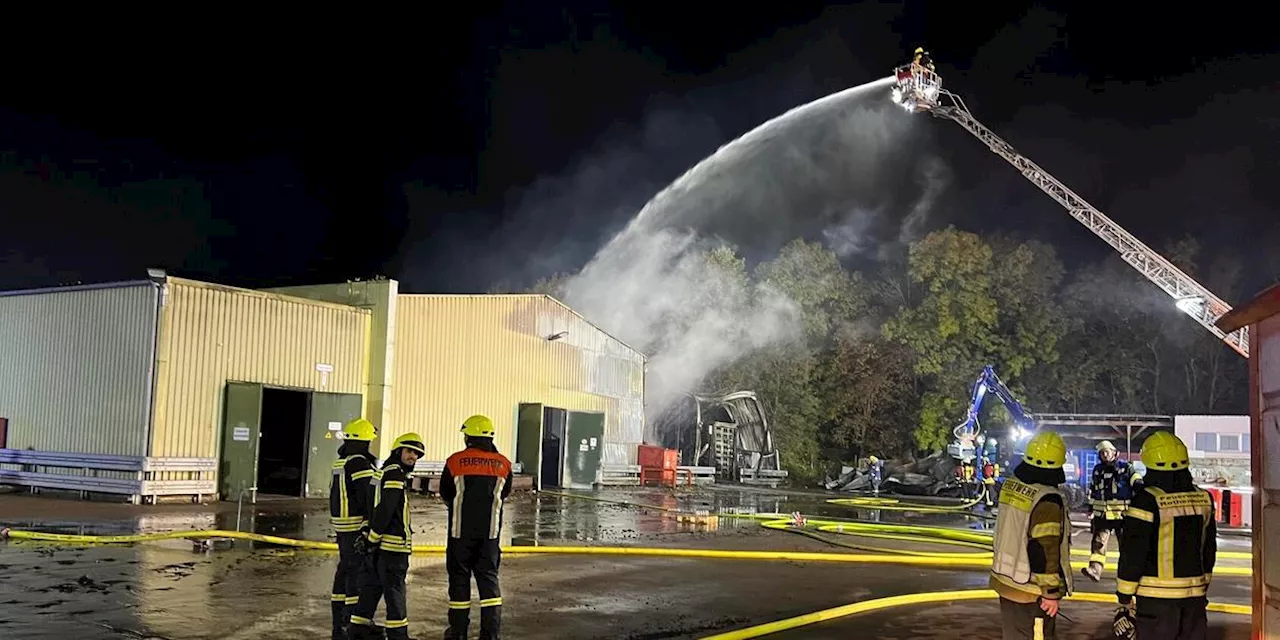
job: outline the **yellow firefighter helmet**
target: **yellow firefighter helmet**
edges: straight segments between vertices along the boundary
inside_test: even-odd
[[[375,427],[369,420],[362,418],[358,418],[347,423],[342,430],[342,439],[356,441],[373,441],[377,436],[377,432]]]
[[[492,438],[495,434],[495,429],[492,421],[488,416],[477,414],[466,419],[462,425],[461,430],[464,436],[475,437],[483,437]]]
[[[395,440],[391,448],[393,450],[400,448],[406,448],[417,452],[420,456],[425,455],[425,447],[423,438],[418,434],[414,432],[409,432],[402,435]]]
[[[1028,443],[1023,457],[1023,461],[1034,466],[1046,469],[1060,469],[1064,466],[1067,452],[1064,441],[1057,433],[1049,431],[1042,431],[1034,436]]]
[[[1185,443],[1174,434],[1167,431],[1158,431],[1147,438],[1141,449],[1141,460],[1149,470],[1166,471],[1185,469],[1189,467],[1189,453]]]

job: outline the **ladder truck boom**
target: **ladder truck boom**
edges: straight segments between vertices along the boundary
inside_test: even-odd
[[[916,61],[895,70],[896,83],[892,90],[892,100],[904,108],[914,113],[927,112],[934,116],[956,122],[1017,169],[1020,173],[1061,205],[1076,219],[1115,249],[1121,258],[1173,298],[1176,306],[1244,357],[1250,356],[1247,327],[1227,335],[1215,326],[1216,320],[1231,310],[1230,306],[1060,182],[978,121],[959,96],[942,88],[941,79],[930,60],[917,57]]]

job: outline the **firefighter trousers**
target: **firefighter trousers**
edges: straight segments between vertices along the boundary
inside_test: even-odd
[[[366,556],[359,599],[351,616],[351,638],[363,637],[374,626],[373,619],[379,600],[385,601],[386,611],[386,638],[391,639],[408,639],[408,622],[405,583],[409,566],[410,554],[379,549],[373,554]],[[363,629],[356,628],[363,625]]]
[[[1022,604],[1000,597],[1000,608],[1003,640],[1054,640],[1056,636],[1056,618],[1047,616],[1038,603]]]
[[[1137,597],[1135,624],[1137,639],[1158,638],[1162,640],[1206,640],[1208,631],[1206,606],[1207,598],[1169,599]]]
[[[1090,564],[1104,564],[1106,559],[1107,546],[1114,532],[1118,537],[1122,527],[1123,520],[1109,520],[1104,517],[1094,517],[1091,521],[1091,530],[1092,538],[1091,543]]]
[[[354,542],[362,534],[358,532],[337,532],[336,539],[339,552],[339,557],[331,592],[332,623],[335,637],[342,637],[341,632],[350,621],[351,609],[355,606],[359,599],[364,560],[353,548]]]
[[[495,640],[499,638],[502,600],[499,581],[501,550],[497,539],[451,538],[447,541],[446,554],[446,566],[448,574],[448,618],[449,626],[447,638],[465,639],[469,623],[469,614],[471,603],[471,581],[474,576],[480,600],[480,640]]]

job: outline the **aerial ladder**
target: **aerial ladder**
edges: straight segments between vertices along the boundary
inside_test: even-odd
[[[915,60],[894,70],[896,82],[891,94],[893,101],[912,113],[928,112],[934,116],[956,122],[1017,169],[1025,177],[1065,208],[1071,215],[1115,249],[1121,258],[1173,298],[1176,307],[1207,329],[1244,357],[1249,357],[1249,341],[1246,327],[1228,335],[1216,327],[1215,321],[1232,309],[1229,305],[1139,240],[995,134],[976,119],[959,96],[942,88],[942,81],[927,53],[917,48]]]
[[[982,433],[979,417],[983,403],[988,393],[994,394],[1002,403],[1013,419],[1014,425],[1010,445],[1035,431],[1036,427],[1034,417],[1027,412],[995,372],[993,365],[986,365],[974,384],[965,420],[953,430],[954,441],[948,446],[948,454],[963,463],[972,462],[979,454],[975,442]]]

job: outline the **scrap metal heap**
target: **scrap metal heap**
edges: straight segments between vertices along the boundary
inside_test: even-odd
[[[730,394],[713,396],[689,394],[686,402],[679,403],[655,422],[662,446],[680,451],[682,465],[716,467],[718,480],[731,482],[740,481],[743,470],[764,471],[780,471],[779,456],[763,406],[757,395],[750,391],[739,391]]]

